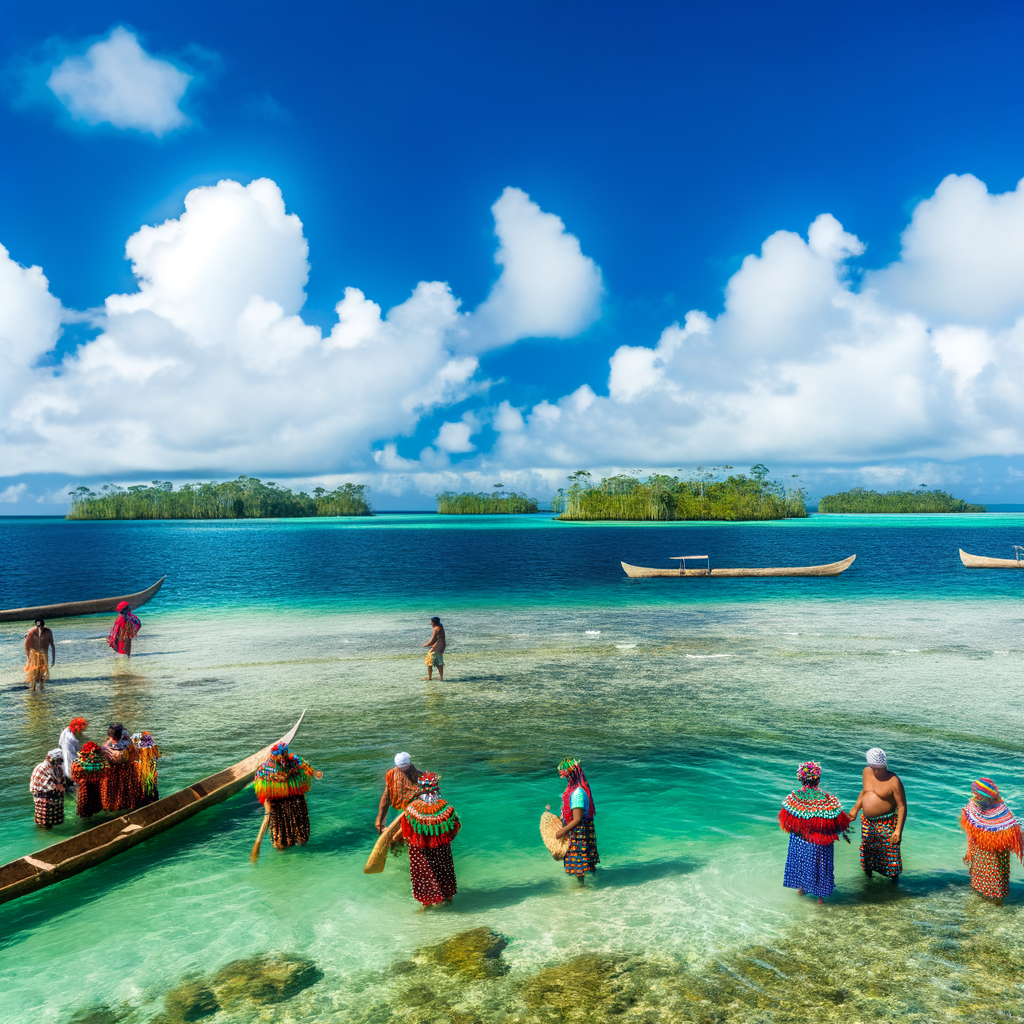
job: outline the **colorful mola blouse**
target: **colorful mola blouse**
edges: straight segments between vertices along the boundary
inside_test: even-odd
[[[461,828],[461,823],[454,807],[438,797],[429,802],[421,798],[414,800],[406,807],[402,821],[402,834],[411,847],[434,848],[450,844]]]
[[[796,834],[802,838],[817,845],[826,846],[836,842],[840,834],[846,832],[850,825],[850,817],[842,808],[837,798],[815,787],[805,786],[790,793],[783,802],[779,815],[780,827],[785,831]]]

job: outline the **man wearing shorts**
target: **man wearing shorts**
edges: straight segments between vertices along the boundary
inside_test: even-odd
[[[439,678],[443,682],[444,666],[443,654],[446,646],[446,637],[444,628],[439,617],[433,616],[430,621],[433,630],[429,641],[422,646],[429,649],[425,661],[428,673],[428,677],[423,677],[425,681],[431,681],[434,667],[438,668]]]

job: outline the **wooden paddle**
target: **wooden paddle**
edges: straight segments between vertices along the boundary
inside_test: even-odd
[[[383,871],[391,844],[400,833],[404,811],[381,833],[363,870],[364,874],[379,873]]]
[[[252,848],[250,856],[251,862],[255,863],[259,857],[261,844],[270,824],[270,810],[269,801],[264,803],[264,817],[256,840]]]

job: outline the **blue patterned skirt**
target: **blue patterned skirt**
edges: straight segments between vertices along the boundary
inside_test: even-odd
[[[784,886],[803,890],[817,897],[826,898],[834,891],[834,853],[833,844],[822,846],[808,841],[794,833],[790,833],[789,849],[784,874]]]
[[[566,873],[573,875],[583,875],[587,872],[595,872],[599,858],[594,824],[592,820],[580,824],[567,835],[570,840],[569,848],[564,858],[564,866]]]

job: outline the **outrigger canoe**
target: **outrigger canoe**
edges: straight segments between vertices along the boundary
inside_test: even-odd
[[[963,549],[959,549],[960,558],[965,567],[974,568],[1024,568],[1024,562],[1021,558],[1024,546],[1020,545],[1013,545],[1017,559],[1006,559],[978,556],[967,553]]]
[[[0,867],[0,903],[8,902],[86,870],[172,827],[208,807],[226,800],[251,782],[257,769],[270,755],[272,743],[236,764],[156,802],[97,825],[73,837],[50,846],[30,856],[25,856]],[[279,741],[290,744],[304,716],[304,710],[299,720]]]
[[[851,566],[857,555],[853,555],[843,560],[823,565],[794,567],[737,568],[711,568],[709,555],[699,556],[674,556],[670,559],[680,562],[678,568],[665,569],[641,567],[621,562],[622,567],[628,576],[632,578],[665,577],[810,577],[837,576]],[[698,568],[687,568],[686,562],[702,561],[706,564]]]
[[[117,611],[117,604],[126,600],[134,610],[151,600],[160,589],[167,576],[164,576],[149,588],[140,592],[120,596],[15,609],[0,610],[0,622],[31,621],[37,618],[52,619]]]

